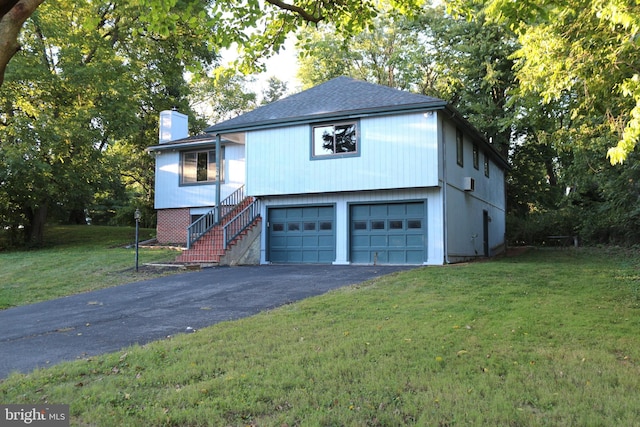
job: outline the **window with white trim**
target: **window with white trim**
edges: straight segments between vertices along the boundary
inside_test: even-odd
[[[215,183],[217,178],[216,173],[216,153],[214,148],[206,150],[181,152],[181,163],[180,184],[206,184]],[[220,179],[224,179],[222,172],[225,169],[222,169]],[[224,150],[222,150],[223,156],[224,159]]]
[[[358,129],[357,122],[346,122],[342,123],[317,125],[312,127],[312,157],[316,158],[329,156],[350,155],[354,155],[358,154]]]

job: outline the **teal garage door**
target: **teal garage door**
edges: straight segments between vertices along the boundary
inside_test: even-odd
[[[424,201],[405,203],[354,205],[350,206],[350,259],[352,263],[405,264],[422,264],[426,259],[426,209]]]
[[[268,211],[268,218],[269,260],[274,263],[330,263],[335,261],[335,215],[333,206],[307,206],[303,207],[271,208]]]

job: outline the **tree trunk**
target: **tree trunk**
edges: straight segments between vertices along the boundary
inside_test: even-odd
[[[73,209],[69,214],[68,222],[71,224],[80,225],[85,225],[87,224],[86,217],[85,213],[83,209]]]
[[[46,222],[48,210],[47,202],[34,209],[29,209],[27,213],[27,217],[30,223],[25,225],[25,236],[27,240],[25,243],[31,247],[41,246],[44,241],[44,229]]]

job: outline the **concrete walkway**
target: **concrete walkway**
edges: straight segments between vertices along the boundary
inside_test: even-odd
[[[146,343],[180,333],[187,332],[189,328],[199,329],[223,321],[237,319],[348,285],[362,282],[378,276],[414,267],[389,266],[277,265],[269,266],[229,267],[211,268],[200,271],[169,276],[0,311],[0,380],[15,371],[26,373],[36,368],[119,350],[130,345]]]

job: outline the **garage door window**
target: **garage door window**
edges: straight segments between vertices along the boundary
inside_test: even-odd
[[[372,221],[371,224],[371,229],[374,230],[384,230],[385,228],[385,221]]]
[[[395,220],[393,220],[389,222],[389,228],[393,230],[402,230],[403,228],[403,221],[399,220],[393,221]]]
[[[367,230],[367,222],[365,221],[354,221],[354,230]]]
[[[320,222],[320,230],[325,231],[333,230],[332,229],[332,222]]]
[[[421,229],[422,227],[422,221],[420,220],[409,220],[407,224],[407,228],[410,229]]]

